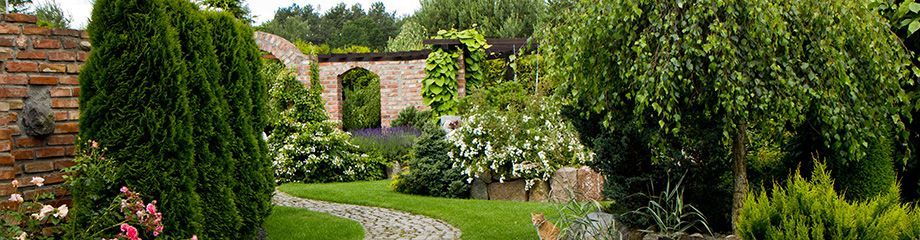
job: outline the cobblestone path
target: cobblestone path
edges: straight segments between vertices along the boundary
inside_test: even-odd
[[[274,204],[282,206],[301,208],[333,215],[354,220],[360,223],[365,231],[365,239],[409,239],[413,240],[418,239],[430,240],[445,239],[459,239],[460,231],[454,227],[440,220],[427,217],[389,209],[327,202],[294,197],[276,190],[273,200]]]

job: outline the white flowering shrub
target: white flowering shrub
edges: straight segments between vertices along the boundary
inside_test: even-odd
[[[363,180],[374,180],[383,178],[385,165],[382,159],[362,154],[356,145],[351,143],[351,136],[337,127],[336,123],[329,121],[325,112],[319,89],[306,89],[289,71],[279,67],[264,70],[276,72],[265,72],[272,84],[269,92],[270,126],[268,132],[268,146],[277,183],[298,182],[337,182]]]
[[[456,147],[448,156],[461,168],[468,177],[478,176],[487,171],[501,180],[522,178],[528,180],[528,189],[535,179],[548,180],[557,169],[566,166],[582,165],[592,160],[593,154],[581,144],[573,127],[560,116],[559,105],[545,98],[533,97],[526,101],[522,109],[482,108],[474,107],[465,118],[461,126],[447,135],[448,141]]]

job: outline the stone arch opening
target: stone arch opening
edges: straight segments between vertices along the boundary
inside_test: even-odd
[[[369,128],[377,128],[381,127],[381,80],[379,75],[367,69],[360,67],[354,67],[337,76],[337,78],[342,85],[341,91],[342,113],[342,126],[344,130],[353,130]]]

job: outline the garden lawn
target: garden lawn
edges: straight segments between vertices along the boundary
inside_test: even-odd
[[[297,197],[350,204],[380,207],[399,210],[431,217],[445,221],[462,231],[462,238],[467,240],[488,239],[539,239],[531,222],[531,212],[545,212],[548,217],[555,218],[556,209],[552,204],[544,203],[478,200],[441,198],[402,194],[392,191],[389,185],[390,181],[373,181],[368,182],[333,183],[323,184],[304,184],[294,183],[281,185],[278,189]]]
[[[364,231],[361,225],[357,222],[327,214],[297,208],[278,206],[274,206],[272,214],[268,217],[263,225],[268,235],[268,239],[275,240],[325,239],[336,240],[357,240],[364,239]]]

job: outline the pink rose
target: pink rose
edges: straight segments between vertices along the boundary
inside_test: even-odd
[[[193,235],[191,239],[192,240],[198,240],[197,235]]]
[[[97,148],[99,147],[99,143],[95,141],[91,141],[91,147],[93,148]]]
[[[130,190],[125,186],[124,186],[120,188],[120,192],[122,193],[126,193]]]
[[[156,203],[155,199],[152,203],[146,205],[146,209],[148,213],[152,214],[156,214],[156,206],[154,204]]]
[[[18,188],[20,183],[19,182],[19,181],[14,179],[11,183],[12,187],[17,188]]]
[[[41,177],[33,177],[31,181],[30,182],[39,187],[43,186],[45,181],[45,179]]]
[[[135,227],[128,225],[130,224],[122,223],[121,228],[122,232],[131,240],[141,240],[138,236],[138,231]]]

